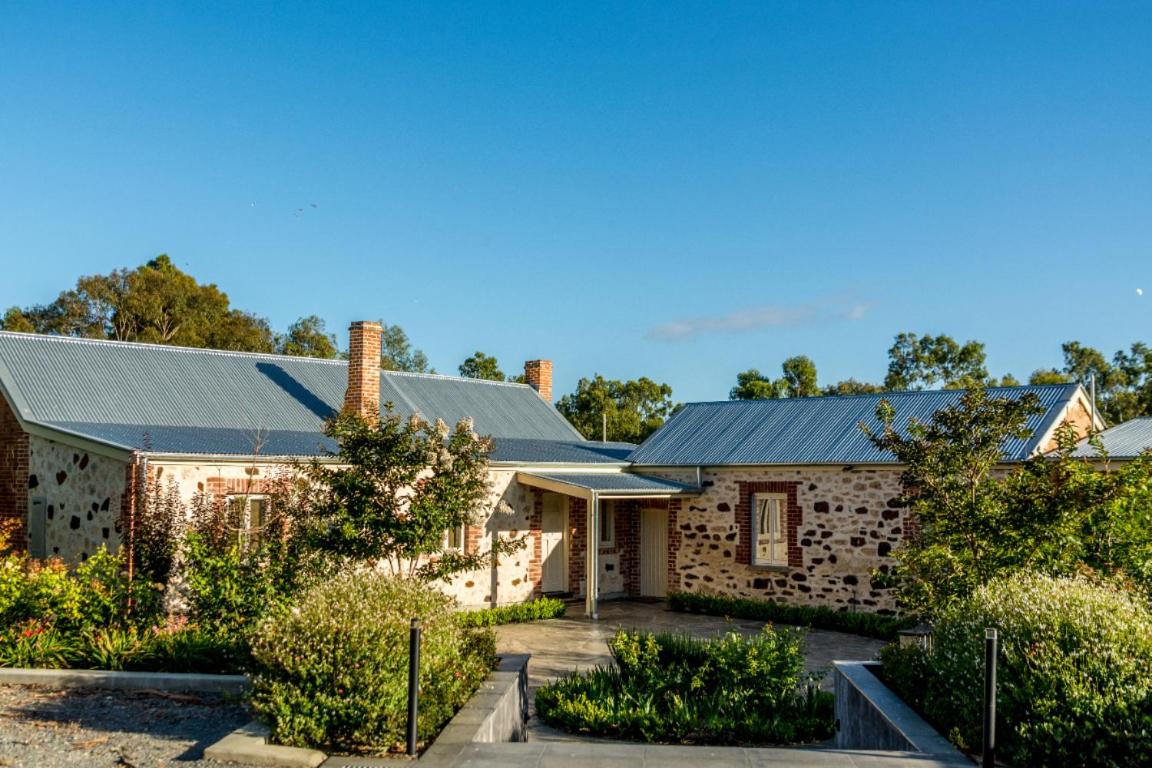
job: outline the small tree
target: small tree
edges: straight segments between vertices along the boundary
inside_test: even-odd
[[[983,388],[966,391],[956,403],[940,410],[926,423],[910,418],[905,435],[895,429],[895,411],[887,400],[876,408],[883,429],[878,433],[861,423],[861,427],[876,446],[891,453],[904,465],[902,503],[913,512],[916,532],[896,554],[900,562],[897,581],[904,603],[915,609],[926,609],[966,594],[1005,569],[1032,563],[1042,550],[1035,545],[1048,535],[1044,522],[1031,517],[1027,511],[1006,503],[1005,485],[993,472],[1002,461],[1005,442],[1031,436],[1025,422],[1043,409],[1032,393],[1016,398],[993,398]]]
[[[488,461],[491,439],[475,435],[470,420],[463,420],[452,430],[441,421],[431,424],[417,416],[404,418],[388,408],[376,423],[349,413],[342,413],[327,425],[325,433],[339,443],[336,466],[314,462],[307,473],[317,489],[304,517],[312,547],[322,553],[350,564],[385,563],[391,572],[427,580],[446,579],[453,574],[483,567],[494,559],[524,546],[523,540],[496,539],[488,552],[445,547],[446,533],[474,523],[489,494]]]
[[[467,358],[459,367],[459,373],[462,377],[495,381],[506,381],[506,376],[500,368],[496,357],[488,355],[480,351],[476,351],[473,355]]]

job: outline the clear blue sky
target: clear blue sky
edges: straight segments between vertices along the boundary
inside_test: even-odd
[[[1152,3],[789,3],[248,3],[7,3],[0,21],[0,307],[49,301],[79,275],[136,265],[161,252],[282,330],[298,316],[317,313],[343,338],[349,320],[366,318],[401,324],[441,372],[451,372],[475,348],[497,355],[507,370],[534,356],[555,360],[558,394],[591,373],[667,381],[681,400],[722,399],[739,371],[753,366],[776,373],[783,358],[803,352],[816,360],[822,380],[883,378],[886,348],[900,330],[984,340],[993,374],[1059,364],[1059,343],[1075,338],[1111,353],[1152,331]]]

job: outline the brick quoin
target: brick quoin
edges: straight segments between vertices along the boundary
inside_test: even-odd
[[[573,592],[583,591],[580,587],[582,582],[585,578],[585,558],[587,547],[586,527],[587,523],[587,501],[583,499],[569,498],[569,589]]]
[[[532,493],[532,504],[529,516],[529,527],[527,548],[528,564],[527,577],[532,587],[532,592],[535,597],[542,596],[542,521],[544,502],[543,491],[533,488]]]
[[[8,545],[17,552],[27,548],[27,524],[29,489],[29,437],[21,428],[19,423],[4,397],[0,395],[0,522],[8,524],[16,522]]]
[[[616,549],[619,554],[620,567],[625,593],[631,596],[639,595],[640,590],[639,577],[640,535],[640,503],[636,500],[620,500],[615,503],[615,529]]]
[[[751,482],[739,481],[738,485],[739,489],[739,500],[736,506],[736,516],[739,533],[739,539],[736,549],[736,561],[750,566],[753,562],[751,549],[752,535],[753,504],[752,497],[758,493],[778,493],[787,495],[786,534],[788,553],[788,567],[803,568],[803,551],[799,544],[798,532],[802,522],[802,511],[798,503],[798,482],[767,481]]]

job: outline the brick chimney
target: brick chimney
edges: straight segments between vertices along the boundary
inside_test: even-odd
[[[525,362],[524,369],[525,382],[539,393],[542,398],[550,404],[553,403],[552,376],[552,360],[531,360]]]
[[[344,401],[344,410],[375,422],[379,415],[380,387],[380,363],[382,327],[378,323],[366,321],[352,322],[349,330],[350,338],[348,368],[348,383]]]

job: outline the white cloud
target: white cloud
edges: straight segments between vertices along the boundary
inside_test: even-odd
[[[867,304],[857,303],[847,307],[831,301],[805,305],[766,305],[741,309],[730,313],[690,318],[657,325],[648,331],[644,338],[662,341],[686,341],[705,334],[727,334],[749,332],[768,328],[806,326],[834,320],[858,321],[864,317],[869,308]]]

